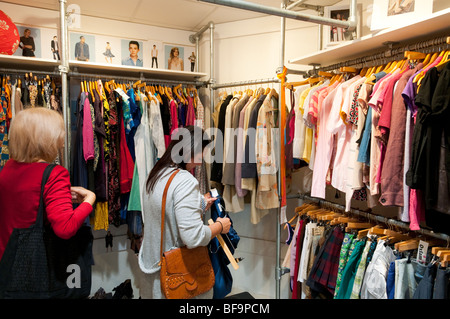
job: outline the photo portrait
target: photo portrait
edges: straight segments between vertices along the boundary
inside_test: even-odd
[[[324,34],[323,38],[324,44],[324,48],[341,44],[355,40],[360,38],[361,27],[362,5],[358,3],[357,8],[357,25],[355,30],[351,31],[341,27],[335,26],[324,26]],[[339,5],[337,6],[333,6],[325,7],[324,14],[325,17],[337,20],[344,21],[348,21],[350,14],[350,7],[347,5]]]
[[[373,9],[371,17],[370,28],[371,31],[375,31],[387,28],[394,28],[406,25],[408,25],[433,13],[433,1],[427,0],[373,0]]]
[[[134,40],[126,40],[122,39],[121,42],[122,64],[126,66],[143,67],[143,61],[144,49],[143,42]]]
[[[389,0],[388,12],[387,15],[390,16],[407,13],[415,11],[414,10],[415,4],[415,0]]]
[[[184,47],[175,45],[166,44],[164,47],[166,59],[165,64],[166,69],[179,71],[183,71],[185,70],[184,65]]]
[[[95,62],[95,54],[96,50],[95,45],[95,36],[91,35],[76,33],[70,33],[70,59],[73,60],[87,62]]]
[[[25,26],[16,26],[19,32],[20,40],[19,47],[13,55],[16,56],[33,57],[40,58],[42,57],[41,48],[41,29],[33,28]]]

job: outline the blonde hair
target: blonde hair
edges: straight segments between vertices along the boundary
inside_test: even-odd
[[[61,115],[56,111],[42,107],[26,109],[17,113],[11,122],[9,137],[9,150],[11,158],[19,162],[31,163],[41,160],[48,162],[53,162],[56,158],[60,149],[64,146],[65,134],[64,121]]]

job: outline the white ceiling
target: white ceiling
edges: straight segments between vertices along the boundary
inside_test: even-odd
[[[196,0],[129,0],[125,1],[121,0],[68,0],[66,5],[75,4],[80,5],[82,15],[112,19],[122,21],[187,30],[192,31],[196,31],[209,22],[212,21],[217,24],[255,18],[264,16],[264,14],[207,3]],[[59,11],[59,0],[3,0],[5,2],[52,10]],[[335,4],[341,0],[305,0],[305,4],[328,6]],[[281,0],[248,0],[248,1],[272,7],[280,8]],[[299,7],[294,10],[300,10]]]

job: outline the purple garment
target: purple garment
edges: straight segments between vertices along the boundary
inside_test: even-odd
[[[429,70],[431,68],[435,66],[442,60],[442,56],[438,56],[434,62],[424,69],[422,68],[413,75],[409,80],[405,88],[402,93],[402,95],[405,101],[406,106],[410,109],[414,119],[417,113],[418,109],[415,103],[415,97],[417,94],[417,83],[413,82],[414,78],[421,72],[425,70]]]
[[[94,159],[94,152],[95,154],[94,145],[94,136],[92,120],[90,106],[90,102],[87,94],[81,96],[81,101],[84,97],[83,118],[83,153],[85,161]]]

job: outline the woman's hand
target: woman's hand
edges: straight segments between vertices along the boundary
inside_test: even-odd
[[[224,234],[225,234],[229,232],[231,226],[231,222],[229,218],[228,217],[222,218],[218,217],[216,220],[216,223],[220,222],[221,225],[222,223],[222,231],[219,233]]]
[[[93,192],[82,187],[71,187],[72,202],[75,203],[80,203],[87,202],[91,204],[91,206],[93,206],[96,200],[96,196]]]
[[[210,193],[209,192],[205,194],[204,197],[206,204],[205,211],[206,211],[211,207],[215,200],[217,200],[217,198],[216,197],[212,197]]]

